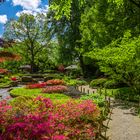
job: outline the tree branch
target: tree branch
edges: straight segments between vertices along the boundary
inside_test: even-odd
[[[140,8],[140,3],[138,3],[133,0],[129,0],[129,1],[139,8]]]

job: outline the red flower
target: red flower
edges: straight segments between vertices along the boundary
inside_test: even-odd
[[[17,78],[15,77],[11,77],[12,82],[13,81],[17,81]]]

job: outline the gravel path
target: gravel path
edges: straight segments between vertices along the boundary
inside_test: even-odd
[[[111,118],[112,119],[109,124],[109,130],[107,131],[107,135],[109,138],[109,140],[140,140],[140,119],[137,115],[136,117],[133,110],[135,109],[133,107],[129,107],[129,106],[124,104],[124,103],[115,102],[112,107],[113,107]]]
[[[107,136],[109,139],[110,140],[140,140],[140,119],[139,117],[135,115],[135,113],[133,105],[129,105],[130,103],[126,105],[124,102],[116,101],[115,102],[112,98],[111,103],[112,111],[111,120],[108,125],[109,129],[107,131]],[[91,89],[88,85],[86,86],[79,86],[78,89],[79,90],[82,92],[87,93],[94,93],[98,90],[94,89]],[[105,122],[105,126],[106,124],[108,122]]]

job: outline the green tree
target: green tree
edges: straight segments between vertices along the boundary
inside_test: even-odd
[[[44,28],[48,26],[45,25],[44,18],[45,20],[44,15],[39,15],[35,16],[27,14],[22,14],[19,18],[18,20],[12,20],[7,23],[5,27],[5,31],[4,36],[6,39],[13,39],[17,41],[17,46],[21,47],[22,48],[21,51],[22,56],[25,56],[28,62],[31,66],[32,73],[36,71],[37,69],[37,65],[36,60],[38,55],[41,55],[42,51],[44,51],[44,49],[47,45],[45,44],[47,44],[46,39],[47,41],[47,37],[45,34]]]
[[[50,2],[50,10],[51,8],[50,14],[50,18],[51,18],[50,22],[52,23],[51,30],[53,35],[56,35],[57,38],[59,43],[62,56],[62,63],[66,63],[67,65],[74,62],[75,60],[79,60],[81,68],[82,68],[84,74],[84,66],[83,57],[80,51],[79,52],[79,48],[81,48],[81,42],[78,41],[81,40],[81,36],[79,28],[81,21],[81,15],[84,11],[85,4],[84,6],[82,0],[76,0],[78,1],[73,0],[63,1],[65,0],[60,1],[52,0]]]
[[[140,83],[140,70],[139,72],[140,66],[140,55],[139,57],[140,49],[140,36],[132,38],[131,35],[130,31],[127,31],[122,39],[117,39],[119,40],[114,41],[109,45],[105,47],[102,49],[97,48],[92,51],[87,55],[93,59],[96,59],[100,68],[101,72],[103,72],[112,79],[122,82],[126,84],[133,89],[134,89],[135,92],[139,93],[140,89],[139,85]]]

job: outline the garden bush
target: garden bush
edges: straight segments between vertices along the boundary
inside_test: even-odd
[[[55,79],[62,79],[63,77],[63,75],[61,74],[47,74],[46,76],[45,74],[45,79],[44,77],[45,81]]]
[[[31,89],[42,88],[46,87],[47,83],[46,85],[46,82],[42,82],[42,83],[31,84],[24,86],[28,89]]]
[[[11,86],[11,82],[12,82],[8,76],[4,76],[3,78],[0,78],[0,88],[10,87]]]
[[[75,79],[71,79],[70,77],[66,77],[66,76],[62,79],[65,81],[66,85],[71,86],[85,85],[87,84],[87,82],[83,80]]]
[[[85,100],[93,100],[97,105],[98,103],[99,107],[103,107],[105,104],[105,97],[102,95],[100,95],[96,93],[91,93],[93,94],[82,95],[80,99]]]
[[[99,123],[97,121],[100,115],[100,112],[97,106],[90,100],[88,100],[77,102],[75,100],[71,100],[63,104],[53,104],[51,100],[47,98],[44,98],[39,96],[31,101],[30,101],[34,107],[31,111],[30,106],[26,105],[23,112],[22,107],[17,109],[19,110],[13,109],[13,105],[8,105],[6,101],[4,101],[0,102],[0,135],[0,139],[6,139],[6,140],[10,139],[15,140],[19,139],[42,140],[46,139],[57,140],[63,140],[82,139],[87,140],[91,139],[95,139],[95,137],[98,132]]]
[[[67,86],[59,85],[55,86],[49,86],[43,89],[42,92],[45,93],[62,93],[68,91],[68,90]]]
[[[51,79],[53,80],[49,80],[45,83],[48,85],[64,85],[66,83],[62,80],[58,79]]]
[[[113,80],[107,80],[104,84],[103,86],[108,89],[118,88],[119,87],[119,83],[116,81],[112,79]]]
[[[100,87],[104,87],[104,85],[107,80],[106,78],[102,78],[98,79],[95,79],[90,82],[90,87],[95,88]]]

